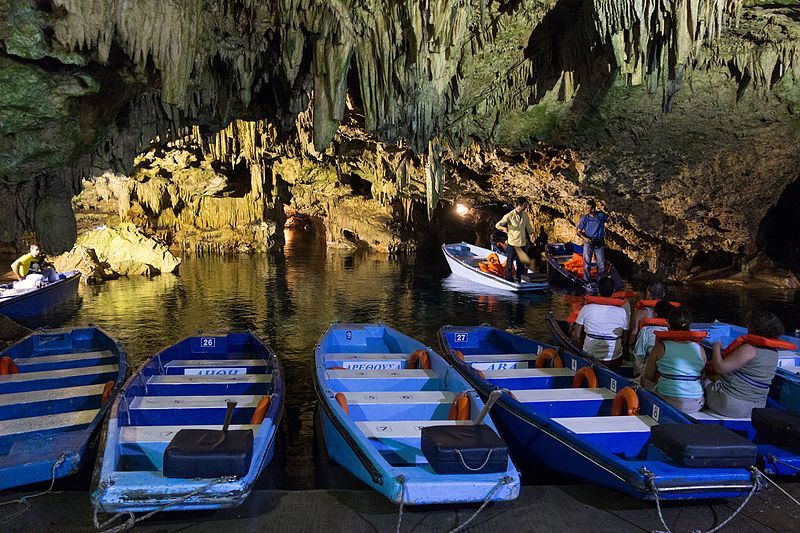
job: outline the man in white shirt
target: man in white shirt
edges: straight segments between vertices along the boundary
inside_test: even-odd
[[[589,303],[582,307],[576,320],[572,338],[580,342],[581,333],[585,333],[585,338],[583,344],[583,350],[613,369],[622,364],[622,338],[628,326],[628,321],[626,311],[622,306],[593,303]],[[611,298],[614,291],[614,283],[609,277],[599,279],[598,290],[600,297]]]
[[[515,262],[516,280],[519,284],[526,267],[531,265],[531,260],[524,250],[528,243],[528,235],[533,234],[534,230],[526,211],[527,201],[526,197],[519,197],[516,201],[515,209],[504,215],[495,228],[508,234],[506,250],[507,261],[505,269],[505,277],[509,282],[512,278],[511,273],[511,264]]]

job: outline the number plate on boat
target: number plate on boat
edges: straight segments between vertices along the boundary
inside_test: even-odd
[[[378,362],[370,361],[372,362],[354,361],[343,361],[341,366],[346,369],[351,370],[398,370],[402,369],[401,363],[400,361]]]
[[[454,338],[454,342],[457,343],[464,343],[468,342],[468,333],[455,333]]]
[[[610,388],[612,392],[617,392],[617,380],[613,378],[610,378]]]
[[[200,347],[203,348],[211,348],[215,347],[215,341],[216,339],[212,337],[201,337],[200,342]]]
[[[184,375],[232,375],[247,374],[247,368],[195,368],[193,369],[185,369]]]

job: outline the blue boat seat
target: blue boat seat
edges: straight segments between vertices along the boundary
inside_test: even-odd
[[[446,419],[449,413],[450,407],[455,395],[449,391],[374,391],[362,392],[345,392],[350,416],[354,420],[373,420],[382,418],[389,418],[395,420],[413,420],[422,418],[439,419]]]
[[[739,418],[727,417],[714,411],[708,409],[704,409],[699,412],[692,415],[695,419],[705,422],[710,421],[717,421],[721,422],[726,421],[749,422],[751,417]]]
[[[609,433],[635,433],[642,432],[649,433],[651,427],[658,423],[651,417],[644,415],[638,416],[620,416],[566,417],[552,418],[553,421],[578,434]]]
[[[224,419],[228,400],[237,403],[232,416],[232,424],[248,423],[262,395],[219,395],[217,396],[141,396],[134,398],[129,407],[130,425],[173,425],[182,424],[191,425],[197,423],[207,422],[214,417],[218,418],[221,424]]]
[[[538,358],[538,354],[532,353],[517,353],[495,354],[473,354],[464,354],[464,361],[468,363],[475,362],[507,361],[525,361],[534,362]]]
[[[176,360],[165,363],[164,368],[167,374],[186,374],[188,370],[190,374],[196,374],[219,375],[245,373],[265,373],[267,365],[266,361],[262,359],[224,359],[204,360]]]
[[[412,355],[411,353],[327,353],[324,360],[331,366],[339,366],[346,369],[357,370],[380,370],[401,369],[406,368],[407,362]]]
[[[525,404],[536,404],[534,408],[538,414],[550,417],[591,417],[610,414],[611,409],[615,395],[611,390],[603,388],[560,388],[556,389],[537,389],[517,390],[511,391],[519,402]]]
[[[800,366],[792,365],[787,365],[787,366],[780,367],[789,372],[796,373],[800,373]]]
[[[55,430],[62,430],[66,428],[75,428],[88,426],[93,420],[99,411],[99,409],[89,409],[87,410],[70,412],[0,421],[0,437],[25,433],[44,432]]]
[[[7,420],[13,418],[31,417],[70,411],[80,411],[88,409],[99,409],[104,386],[102,383],[83,386],[16,393],[12,394],[0,395],[0,420]]]
[[[235,394],[239,395],[256,394],[264,389],[264,385],[272,382],[273,378],[272,374],[239,374],[217,375],[196,375],[177,374],[173,375],[155,375],[148,378],[147,383],[147,395],[176,396],[191,394],[192,390],[196,388],[206,394],[214,395],[227,394]]]
[[[102,365],[111,363],[115,360],[115,356],[110,350],[104,350],[100,351],[96,351],[76,353],[70,353],[24,358],[15,358],[14,362],[21,372],[29,372]]]
[[[427,369],[373,370],[344,370],[326,369],[326,374],[328,380],[328,385],[332,390],[344,392],[353,391],[369,391],[374,390],[379,386],[382,391],[439,390],[443,387],[435,371]]]
[[[109,380],[115,380],[118,372],[118,364],[110,364],[97,366],[61,369],[36,372],[22,372],[18,374],[0,375],[0,394],[21,392],[92,384],[99,383],[104,383]]]
[[[373,439],[385,439],[420,438],[422,427],[437,425],[471,425],[473,421],[435,420],[408,420],[402,421],[391,420],[387,421],[364,421],[356,422],[356,426],[362,431],[366,438]]]
[[[534,368],[510,369],[488,370],[481,371],[488,380],[502,388],[515,389],[540,389],[563,388],[571,387],[575,372],[568,368],[543,368],[539,369]]]

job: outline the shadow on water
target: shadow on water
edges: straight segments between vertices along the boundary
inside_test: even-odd
[[[65,325],[95,323],[105,327],[125,345],[134,368],[159,350],[199,330],[252,329],[271,345],[282,359],[287,382],[286,410],[274,463],[258,483],[260,488],[301,489],[324,488],[359,488],[361,484],[327,458],[315,427],[315,400],[312,383],[313,349],[317,340],[332,321],[384,322],[436,348],[438,327],[447,324],[477,325],[484,322],[534,338],[548,339],[545,318],[551,309],[558,316],[565,316],[582,303],[582,297],[556,290],[542,294],[520,296],[488,292],[452,277],[440,252],[421,252],[414,257],[397,259],[361,252],[327,250],[323,244],[299,234],[290,234],[284,256],[248,255],[225,257],[186,257],[179,276],[164,275],[151,279],[140,278],[122,279],[101,285],[80,287],[80,297],[67,312],[74,314]],[[753,305],[770,308],[780,314],[792,328],[800,327],[797,296],[792,293],[745,292],[692,289],[679,289],[671,295],[686,302],[699,320],[714,319],[740,322]],[[539,482],[534,476],[526,481]]]

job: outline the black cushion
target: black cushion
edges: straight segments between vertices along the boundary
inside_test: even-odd
[[[786,445],[800,447],[800,415],[788,411],[766,408],[753,409],[751,421],[757,432],[757,441],[780,445]]]
[[[181,429],[173,438],[165,450],[163,471],[166,478],[213,478],[225,476],[244,477],[249,470],[253,452],[253,430],[230,430],[226,431],[202,429]]]
[[[474,425],[438,426],[423,427],[421,431],[421,448],[428,462],[437,474],[466,474],[503,472],[507,469],[508,457],[508,450],[504,442],[493,429],[484,424]]]
[[[652,444],[677,463],[689,467],[725,467],[738,468],[752,466],[756,463],[757,448],[751,441],[718,424],[660,424],[651,428]]]

